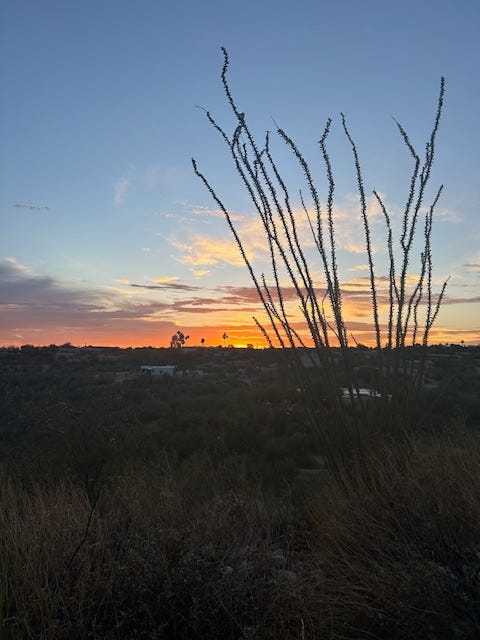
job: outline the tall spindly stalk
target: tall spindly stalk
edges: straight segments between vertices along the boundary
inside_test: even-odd
[[[316,178],[297,144],[283,129],[276,125],[276,133],[290,151],[304,175],[304,186],[300,193],[301,207],[294,207],[291,187],[287,184],[272,153],[269,132],[259,143],[233,97],[227,77],[229,58],[226,50],[222,49],[224,57],[221,79],[226,98],[237,122],[232,132],[227,132],[207,110],[206,117],[225,143],[240,179],[250,198],[264,233],[271,273],[258,272],[228,208],[192,158],[193,167],[226,219],[266,314],[266,320],[253,319],[269,345],[279,345],[291,355],[291,369],[296,383],[306,395],[310,416],[327,464],[338,478],[341,467],[354,450],[358,454],[373,433],[402,429],[416,423],[415,408],[422,385],[430,332],[439,312],[447,282],[443,283],[438,294],[433,294],[433,265],[431,243],[433,217],[442,189],[438,190],[430,206],[423,205],[435,155],[435,144],[444,101],[444,81],[442,77],[434,124],[422,160],[402,125],[395,121],[402,139],[414,162],[403,215],[398,249],[393,235],[391,215],[380,192],[372,191],[385,221],[387,239],[388,275],[379,277],[375,266],[369,214],[359,151],[343,114],[340,121],[352,152],[368,268],[377,378],[375,392],[367,399],[360,392],[353,356],[355,339],[349,329],[343,302],[346,295],[340,279],[335,224],[335,180],[327,145],[332,121],[328,119],[319,142],[328,193],[326,203],[321,204]],[[320,278],[314,271],[302,228],[310,231],[320,264]],[[302,331],[292,317],[288,302],[293,296],[300,310],[307,331]],[[382,322],[379,284],[387,279],[386,320]],[[422,247],[418,256],[418,237],[422,235]],[[315,368],[305,368],[306,357]]]

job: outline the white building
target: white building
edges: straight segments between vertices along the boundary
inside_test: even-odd
[[[146,375],[159,376],[168,376],[173,377],[177,368],[173,365],[165,365],[159,366],[143,365],[140,367],[142,374]]]
[[[361,399],[365,400],[378,399],[382,398],[381,393],[373,389],[364,387],[361,387],[357,389],[353,389],[354,399]],[[342,395],[342,399],[345,403],[350,401],[350,392],[348,388],[341,388]],[[389,399],[392,397],[389,393],[388,397]]]

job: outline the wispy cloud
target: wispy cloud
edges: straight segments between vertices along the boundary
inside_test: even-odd
[[[205,206],[199,205],[194,205],[188,204],[186,205],[189,209],[191,214],[198,217],[205,217],[224,218],[225,216],[224,212],[218,208],[213,208]],[[242,220],[246,217],[232,212],[229,213],[231,220],[238,221]]]
[[[232,239],[217,239],[196,234],[191,237],[189,244],[172,240],[169,241],[174,247],[180,250],[180,262],[186,265],[194,267],[201,267],[215,265],[221,262],[236,266],[243,266],[243,261],[239,251]]]
[[[215,265],[226,264],[234,266],[244,266],[244,262],[235,240],[231,233],[225,227],[225,236],[220,238],[196,232],[188,233],[188,242],[182,239],[181,241],[171,237],[165,238],[173,247],[179,251],[179,260],[182,264],[195,268],[199,271],[205,271],[204,267],[210,267]],[[248,259],[252,262],[258,259],[263,260],[268,256],[268,243],[263,228],[261,220],[250,217],[242,217],[237,224],[237,231]]]
[[[170,281],[166,281],[162,283],[152,284],[146,284],[130,283],[129,286],[131,287],[148,290],[156,290],[163,291],[167,290],[182,291],[198,291],[200,287]]]
[[[444,208],[440,208],[435,211],[434,216],[442,222],[449,222],[457,224],[463,222],[464,220],[463,216],[456,211]]]
[[[367,264],[359,264],[361,265],[357,265],[348,269],[350,271],[368,271],[369,269],[369,265]]]
[[[129,190],[132,185],[132,179],[130,175],[124,175],[117,180],[113,185],[114,195],[114,199],[116,204],[122,204],[125,200]]]
[[[24,265],[18,262],[12,257],[7,257],[0,260],[0,282],[2,279],[9,280],[17,278],[24,276],[28,276],[33,275],[31,269]]]
[[[476,272],[476,271],[480,271],[480,260],[478,261],[468,263],[464,263],[463,266],[464,267],[469,270]]]
[[[167,240],[180,252],[179,261],[188,266],[200,268],[224,263],[241,267],[244,263],[235,241],[225,224],[225,236],[220,238],[205,233],[187,232],[188,242],[174,237]],[[355,254],[366,254],[364,232],[358,196],[350,195],[334,208],[333,214],[336,248]],[[251,262],[269,260],[269,248],[266,233],[260,216],[249,216],[236,214],[231,216],[245,252]],[[305,211],[300,207],[293,207],[292,211],[295,227],[295,232],[304,251],[315,247],[315,240]],[[372,228],[376,228],[384,218],[377,202],[372,195],[367,201],[367,211]],[[194,206],[187,204],[190,213],[198,218],[224,217],[222,210],[203,206]],[[274,213],[274,219],[278,235],[286,248],[288,244],[283,223],[278,214]],[[328,251],[329,245],[326,211],[322,209],[323,240]],[[286,209],[284,213],[288,232],[293,238],[293,227]],[[317,222],[315,212],[310,209],[309,214],[315,233],[317,233]],[[372,253],[376,253],[376,245],[372,244]]]
[[[478,304],[480,301],[480,296],[470,297],[460,297],[456,298],[446,295],[443,300],[443,304],[447,305],[458,304]]]
[[[194,216],[197,218],[224,218],[225,216],[224,212],[219,208],[215,208],[203,205],[193,204],[184,199],[174,201],[175,204],[185,208],[189,214]],[[245,216],[230,211],[229,214],[231,219],[235,221],[243,220]]]
[[[50,211],[50,207],[43,205],[32,204],[32,203],[19,202],[12,205],[16,208],[23,209],[27,209],[33,211]]]
[[[163,277],[155,278],[155,283],[158,284],[165,284],[174,282],[179,280],[179,276],[161,276]]]
[[[191,205],[187,204],[186,206],[190,209],[190,213],[196,216],[217,217],[224,217],[224,214],[222,210],[217,208],[211,208],[206,206],[196,205]],[[240,218],[237,215],[235,218],[236,219]]]

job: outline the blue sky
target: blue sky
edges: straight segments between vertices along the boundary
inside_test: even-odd
[[[235,345],[255,340],[251,317],[259,309],[225,223],[208,193],[193,173],[190,158],[194,156],[236,218],[262,269],[262,250],[255,245],[258,229],[252,219],[252,209],[225,149],[198,106],[209,109],[230,132],[236,125],[220,87],[221,45],[230,51],[230,83],[239,105],[259,137],[277,121],[300,145],[318,178],[320,195],[325,196],[325,178],[317,143],[328,116],[334,119],[329,148],[336,176],[342,282],[355,284],[366,260],[353,246],[359,232],[354,223],[355,183],[350,151],[340,128],[339,112],[344,112],[359,149],[367,192],[379,189],[394,212],[399,212],[407,197],[410,159],[391,118],[399,118],[416,146],[422,152],[433,120],[441,75],[446,76],[447,92],[431,186],[445,185],[433,231],[436,284],[450,275],[447,302],[438,319],[438,340],[480,343],[479,300],[480,248],[479,200],[479,48],[480,6],[477,1],[407,1],[400,4],[374,1],[326,3],[316,1],[172,2],[5,0],[0,10],[0,218],[0,344],[46,343],[167,345],[176,328],[188,331],[196,343],[205,335],[209,344],[219,344],[225,330]],[[302,183],[280,144],[276,146],[294,193]],[[367,341],[366,318],[354,312],[360,337]],[[379,243],[378,261],[381,274],[382,254]]]

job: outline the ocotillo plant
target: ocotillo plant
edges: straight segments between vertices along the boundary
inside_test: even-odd
[[[194,171],[203,182],[226,219],[266,314],[266,320],[253,319],[269,345],[277,344],[289,352],[297,384],[306,395],[313,426],[318,436],[325,459],[335,475],[352,451],[359,453],[372,434],[405,428],[415,423],[418,396],[421,389],[430,332],[439,312],[447,282],[436,295],[433,291],[433,267],[431,241],[433,217],[442,189],[438,189],[429,208],[423,205],[435,155],[435,144],[444,101],[444,81],[442,77],[434,122],[422,161],[402,125],[395,121],[404,144],[413,159],[413,170],[408,184],[398,248],[394,242],[390,213],[380,192],[372,191],[385,220],[388,275],[379,276],[376,272],[363,174],[358,150],[343,114],[341,118],[342,127],[352,151],[357,183],[359,204],[368,268],[377,380],[371,397],[365,398],[361,391],[352,358],[352,343],[356,342],[349,328],[344,307],[344,294],[339,270],[335,218],[335,181],[327,145],[332,121],[328,118],[319,142],[325,173],[324,178],[328,193],[325,204],[321,204],[317,184],[310,167],[296,143],[283,129],[276,125],[276,133],[287,146],[303,173],[309,203],[300,190],[300,207],[295,208],[291,191],[273,155],[268,131],[262,143],[257,142],[244,114],[234,100],[227,77],[229,58],[226,50],[222,49],[224,57],[221,79],[226,98],[237,122],[230,135],[207,110],[206,117],[225,143],[263,229],[271,270],[270,276],[258,272],[232,213],[192,158]],[[321,265],[320,278],[314,271],[303,232],[306,225]],[[293,298],[301,310],[305,332],[293,318],[288,303]],[[386,311],[381,309],[379,287],[385,279],[388,283]],[[315,375],[305,368],[305,357],[315,366]],[[418,235],[422,246],[418,252]]]

